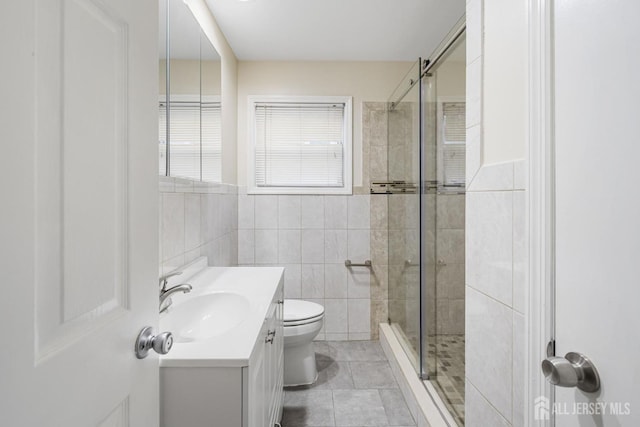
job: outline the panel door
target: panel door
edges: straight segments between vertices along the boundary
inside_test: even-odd
[[[640,355],[640,319],[637,306],[640,299],[640,199],[638,195],[640,147],[640,103],[639,55],[640,29],[636,22],[640,14],[640,3],[634,0],[614,0],[603,2],[556,0],[554,4],[556,193],[556,355],[563,356],[568,352],[580,352],[591,359],[600,373],[602,384],[599,393],[586,393],[575,388],[556,387],[556,426],[640,426],[640,369],[637,362]]]
[[[1,425],[11,426],[158,426],[158,358],[136,359],[133,349],[138,330],[147,325],[157,328],[158,223],[157,186],[157,0],[33,0],[1,3],[0,10],[0,47],[3,59],[2,96],[2,153],[0,167],[4,176],[3,206],[0,212],[2,267],[4,283],[0,314],[4,331],[3,348],[0,354]]]

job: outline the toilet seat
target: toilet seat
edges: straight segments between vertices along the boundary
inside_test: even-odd
[[[316,322],[322,320],[324,316],[324,307],[321,305],[310,301],[285,299],[284,304],[284,326],[298,326]]]

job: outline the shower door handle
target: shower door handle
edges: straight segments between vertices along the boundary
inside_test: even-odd
[[[600,381],[598,371],[590,360],[581,353],[569,352],[563,357],[549,357],[542,361],[542,370],[545,377],[549,383],[563,387],[576,387],[585,392],[595,392],[599,390],[600,386]]]

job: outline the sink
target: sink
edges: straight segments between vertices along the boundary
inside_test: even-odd
[[[229,292],[216,292],[192,297],[183,302],[170,307],[165,315],[161,317],[160,322],[161,330],[172,332],[175,342],[184,343],[206,340],[229,331],[243,321],[249,315],[250,307],[248,299],[244,296]]]

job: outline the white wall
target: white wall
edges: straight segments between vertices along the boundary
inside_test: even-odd
[[[523,158],[525,154],[525,137],[527,129],[528,78],[527,74],[528,58],[527,12],[528,2],[523,0],[495,0],[484,2],[483,87],[482,91],[483,125],[483,163],[488,164]]]
[[[170,65],[171,90],[172,94],[176,94],[197,95],[201,93],[205,95],[221,95],[221,61],[172,59]],[[159,60],[159,94],[163,96],[166,92],[166,60]],[[201,74],[206,74],[206,78],[201,79]]]
[[[465,83],[466,63],[464,61],[446,61],[441,64],[436,71],[437,75],[437,96],[456,97],[464,97],[466,93]]]
[[[247,183],[246,168],[248,127],[247,120],[247,96],[254,95],[337,95],[353,96],[353,119],[354,187],[362,186],[362,101],[386,101],[412,64],[407,62],[246,62],[238,63],[238,183],[241,187]]]

